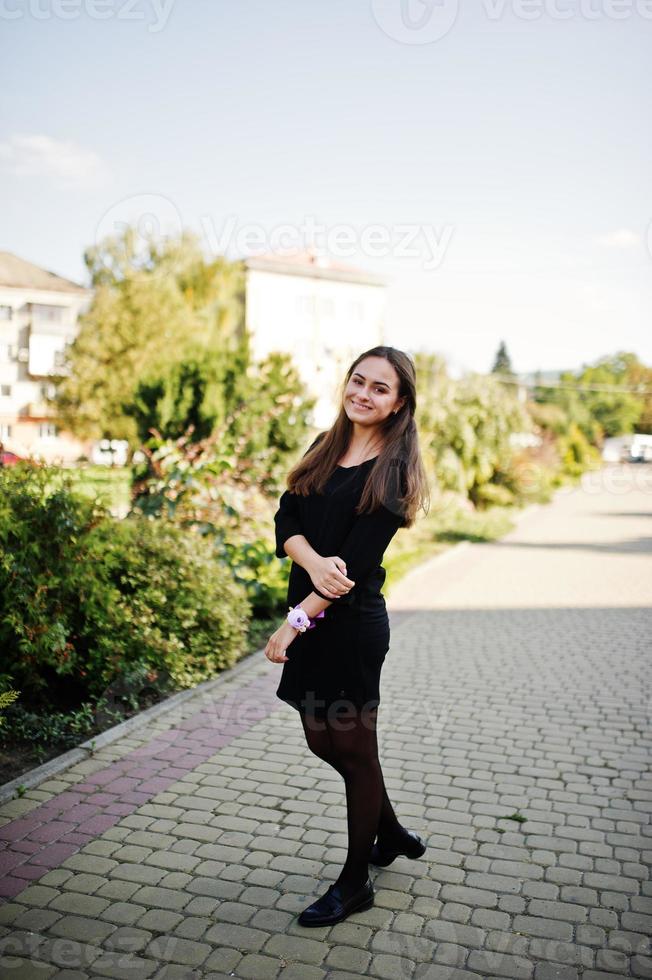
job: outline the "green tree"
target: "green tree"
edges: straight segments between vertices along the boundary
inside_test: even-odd
[[[177,363],[208,350],[218,350],[226,356],[241,344],[244,333],[244,265],[219,258],[207,263],[196,237],[186,231],[174,240],[139,239],[134,228],[127,228],[122,235],[110,237],[85,252],[85,260],[95,292],[89,311],[81,318],[79,332],[68,352],[65,374],[60,378],[54,404],[60,422],[82,438],[125,438],[133,444],[138,438],[138,411],[131,410],[140,380],[164,376]],[[155,397],[151,391],[144,402]]]
[[[644,416],[647,405],[652,411],[652,384],[646,396],[646,371],[652,376],[652,371],[644,367],[633,353],[620,352],[599,359],[575,372],[567,371],[562,373],[559,379],[560,388],[537,388],[535,397],[538,402],[557,405],[565,412],[569,426],[576,425],[591,444],[599,448],[605,437],[625,434],[633,431]],[[641,392],[628,390],[635,387],[640,388]]]
[[[641,414],[636,424],[636,431],[641,433],[652,434],[652,367],[645,366],[634,353],[622,355],[625,361],[625,372],[624,376],[629,385],[636,388],[636,394],[642,404]]]
[[[511,361],[505,342],[501,341],[495,357],[491,372],[493,374],[515,376],[512,366]]]
[[[55,399],[57,415],[68,429],[83,438],[121,438],[133,442],[137,436],[133,420],[124,411],[124,404],[132,399],[138,379],[154,365],[161,365],[189,342],[194,333],[192,316],[173,280],[126,279],[116,286],[101,284],[97,289],[90,309],[81,319],[79,331],[67,354],[67,376],[61,379]]]
[[[225,397],[225,380],[228,370],[227,358],[222,351],[210,350],[190,352],[185,359],[165,365],[159,372],[149,373],[137,383],[132,402],[124,404],[124,412],[135,420],[139,441],[146,442],[151,436],[152,430],[156,430],[163,439],[176,439],[183,435],[191,425],[193,442],[205,439],[226,416]]]
[[[221,404],[226,414],[204,439],[196,439],[194,430],[176,439],[162,439],[156,429],[144,445],[145,463],[134,467],[133,508],[151,517],[165,517],[175,524],[213,540],[216,559],[226,564],[236,581],[244,586],[256,610],[269,612],[286,592],[268,535],[278,495],[288,469],[307,441],[309,417],[316,401],[308,395],[289,354],[272,353],[259,364],[248,363],[248,349],[244,343],[229,360],[221,380]],[[192,402],[195,410],[202,405],[199,397]]]
[[[628,370],[635,356],[624,352],[619,352],[614,355],[602,358],[592,365],[585,366],[577,376],[579,386],[592,386],[596,388],[613,386],[613,390],[588,390],[582,394],[584,403],[593,417],[600,425],[605,436],[614,436],[629,433],[633,431],[643,411],[644,406],[642,400],[634,392],[626,390],[630,385]],[[623,390],[616,390],[620,386]]]
[[[249,360],[249,346],[245,338],[231,356],[222,362],[212,355],[203,365],[184,361],[174,377],[177,381],[191,374],[196,383],[184,402],[180,385],[168,391],[169,399],[152,397],[151,404],[139,403],[138,423],[147,460],[134,470],[134,501],[149,514],[174,513],[180,521],[193,526],[198,523],[221,524],[225,516],[224,493],[229,493],[228,484],[238,489],[232,492],[244,500],[249,492],[275,493],[288,467],[288,457],[294,457],[306,440],[310,414],[316,401],[310,397],[289,354],[272,352],[259,364]],[[149,389],[156,395],[158,382],[151,380]],[[199,421],[197,430],[192,412]]]
[[[442,488],[465,493],[476,504],[482,505],[488,497],[484,489],[507,467],[513,452],[511,442],[512,434],[531,430],[532,426],[529,417],[511,391],[492,377],[472,374],[458,381],[450,380],[440,358],[419,354],[416,359],[420,397],[418,424],[422,438],[433,464],[437,480]]]

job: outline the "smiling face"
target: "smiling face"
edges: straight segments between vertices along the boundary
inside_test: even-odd
[[[400,410],[406,399],[399,396],[399,377],[393,365],[385,357],[369,356],[358,363],[352,373],[344,393],[344,408],[350,420],[363,426],[376,425],[388,418],[395,410]]]

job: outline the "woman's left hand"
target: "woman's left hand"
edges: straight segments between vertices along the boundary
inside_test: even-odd
[[[282,663],[290,659],[285,655],[285,651],[295,638],[298,631],[293,628],[289,623],[285,622],[274,632],[268,641],[264,651],[266,657],[271,661],[277,663]]]

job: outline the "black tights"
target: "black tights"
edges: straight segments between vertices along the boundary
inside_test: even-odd
[[[379,842],[386,846],[399,841],[405,832],[398,820],[388,797],[378,756],[377,731],[377,708],[355,708],[351,705],[345,712],[330,713],[324,718],[316,718],[314,714],[300,713],[308,746],[313,753],[333,767],[344,778],[347,807],[348,850],[345,864],[337,880],[345,899],[359,889],[367,881],[369,855],[377,833]]]

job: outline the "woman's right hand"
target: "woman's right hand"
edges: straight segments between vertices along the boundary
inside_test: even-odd
[[[319,555],[310,565],[307,571],[315,588],[326,597],[335,599],[349,592],[356,583],[346,576],[346,563],[338,556],[323,557]]]

